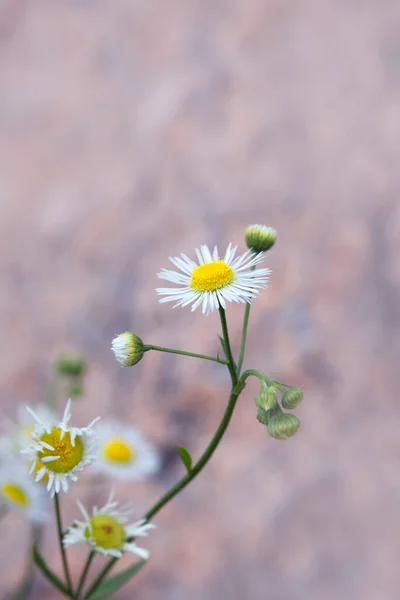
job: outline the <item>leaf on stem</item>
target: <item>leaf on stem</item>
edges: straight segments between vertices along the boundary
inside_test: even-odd
[[[47,580],[62,593],[69,598],[71,597],[67,589],[60,579],[53,573],[41,555],[36,545],[33,545],[33,560],[36,565]]]
[[[190,454],[184,447],[180,446],[178,446],[178,451],[181,459],[184,465],[188,472],[189,473],[191,472],[192,464],[192,458]]]
[[[118,574],[105,580],[99,587],[98,589],[89,596],[88,596],[87,600],[102,600],[108,597],[119,589],[133,577],[146,564],[147,560],[142,560]]]

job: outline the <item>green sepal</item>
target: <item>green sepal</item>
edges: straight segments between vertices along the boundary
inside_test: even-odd
[[[141,568],[146,564],[147,560],[142,560],[137,563],[116,575],[111,577],[107,579],[101,584],[97,590],[87,597],[87,600],[102,600],[107,598],[118,590],[129,581],[132,577],[136,575]]]
[[[45,578],[56,588],[67,597],[71,598],[69,591],[59,578],[54,574],[48,566],[44,559],[41,555],[35,543],[33,546],[32,554],[33,560],[36,565],[39,569]]]
[[[184,447],[180,446],[178,446],[178,451],[181,459],[184,465],[188,472],[189,473],[191,472],[192,464],[192,458],[190,454]]]

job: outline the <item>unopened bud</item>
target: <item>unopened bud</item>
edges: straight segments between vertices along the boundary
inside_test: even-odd
[[[282,404],[283,408],[290,409],[292,410],[296,408],[301,404],[303,397],[302,391],[298,388],[293,388],[288,390],[283,394],[282,399]]]
[[[265,252],[269,250],[274,245],[277,238],[277,234],[276,230],[271,227],[258,224],[247,226],[245,233],[245,240],[247,247],[255,252]]]
[[[260,390],[256,398],[256,406],[266,411],[273,409],[277,406],[277,392],[276,388],[272,386],[268,386],[265,381],[262,381]]]
[[[61,355],[58,359],[56,363],[56,368],[59,374],[64,376],[71,377],[80,377],[86,372],[87,368],[85,359],[81,356],[65,355]]]
[[[283,440],[293,436],[298,430],[300,426],[300,422],[296,416],[288,413],[281,412],[271,418],[268,423],[267,428],[268,434],[272,437],[279,440]]]
[[[116,336],[113,340],[111,347],[117,361],[123,366],[132,366],[138,363],[142,359],[144,352],[144,345],[141,339],[132,332],[126,332]]]

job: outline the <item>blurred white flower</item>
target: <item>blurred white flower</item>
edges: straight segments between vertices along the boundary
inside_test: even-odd
[[[41,486],[34,481],[29,473],[29,469],[26,463],[21,459],[18,462],[13,456],[7,461],[5,459],[0,467],[0,498],[2,505],[12,510],[15,510],[25,515],[32,521],[46,521],[48,514],[47,495]]]
[[[157,450],[137,428],[114,420],[112,421],[103,421],[95,428],[98,441],[95,460],[91,468],[94,472],[126,480],[143,480],[157,472],[160,467],[160,455]]]

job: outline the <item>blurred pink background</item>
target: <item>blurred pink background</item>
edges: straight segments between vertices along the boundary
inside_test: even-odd
[[[156,272],[168,264],[167,256],[192,252],[201,242],[224,247],[232,240],[244,251],[243,232],[249,222],[270,224],[278,230],[278,243],[265,259],[273,271],[270,287],[253,305],[246,364],[305,389],[300,434],[284,443],[269,439],[255,418],[256,382],[246,386],[227,435],[209,466],[187,490],[156,517],[157,528],[145,543],[153,556],[136,581],[115,596],[116,600],[265,600],[396,600],[399,588],[400,498],[398,378],[400,306],[400,155],[400,4],[395,0],[203,0],[37,1],[0,0],[0,232],[2,281],[0,296],[2,415],[15,416],[15,402],[40,403],[46,391],[53,359],[62,351],[84,352],[90,364],[85,398],[73,407],[81,423],[99,414],[130,419],[162,448],[165,469],[153,482],[116,486],[119,498],[134,500],[137,517],[184,473],[173,448],[182,443],[198,458],[224,411],[229,385],[227,373],[217,364],[151,353],[136,368],[121,370],[109,350],[113,334],[131,328],[147,342],[212,354],[217,348],[218,318],[158,304]],[[27,532],[24,520],[7,517],[1,524],[0,592],[5,598],[22,573]],[[88,486],[83,479],[63,501],[66,523],[77,516],[74,499],[102,502],[108,491]],[[59,569],[54,526],[48,526],[43,549],[55,569]],[[232,305],[227,313],[233,342],[238,349],[242,308]],[[38,574],[31,598],[49,600],[57,596]],[[75,573],[80,568],[84,550],[70,553]]]

